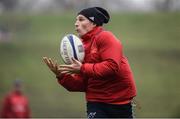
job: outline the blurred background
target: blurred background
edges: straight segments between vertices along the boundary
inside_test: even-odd
[[[75,92],[69,92],[59,85],[54,75],[49,70],[46,65],[42,62],[42,57],[45,56],[51,57],[58,60],[59,63],[62,63],[59,51],[59,46],[61,38],[68,33],[72,33],[76,34],[74,30],[74,22],[78,11],[84,8],[92,6],[98,6],[106,8],[111,13],[111,20],[108,25],[104,25],[105,29],[112,31],[121,41],[124,47],[124,53],[128,58],[133,71],[138,90],[138,94],[136,98],[140,107],[135,109],[135,117],[180,117],[180,32],[180,0],[0,0],[0,109],[2,106],[2,102],[5,95],[12,90],[12,82],[16,79],[21,79],[23,83],[23,87],[24,93],[29,99],[32,117],[86,117],[86,101],[83,93]]]

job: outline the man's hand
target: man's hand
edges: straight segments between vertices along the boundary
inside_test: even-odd
[[[60,76],[62,73],[59,69],[59,67],[56,60],[55,63],[51,58],[43,57],[43,60],[49,68],[56,76]]]
[[[64,72],[64,71],[68,73],[75,74],[73,73],[79,74],[80,72],[80,68],[81,70],[82,63],[77,60],[73,58],[72,59],[73,63],[70,65],[60,65],[60,66],[59,70]]]

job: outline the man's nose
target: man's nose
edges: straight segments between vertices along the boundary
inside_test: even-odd
[[[78,21],[75,22],[75,27],[78,27]]]

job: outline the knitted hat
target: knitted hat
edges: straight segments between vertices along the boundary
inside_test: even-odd
[[[108,23],[110,18],[109,13],[104,9],[100,7],[92,7],[90,8],[84,9],[79,12],[78,15],[80,15],[80,14],[84,16],[88,19],[94,23],[98,26],[102,26],[104,23]]]

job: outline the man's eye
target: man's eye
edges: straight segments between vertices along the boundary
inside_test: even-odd
[[[79,19],[79,21],[83,21],[85,19]]]

